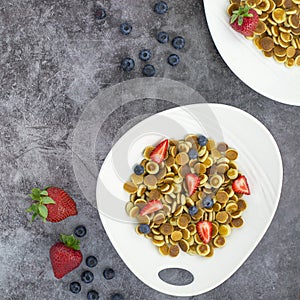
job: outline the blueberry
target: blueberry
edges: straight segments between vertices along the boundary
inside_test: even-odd
[[[168,33],[164,32],[159,32],[157,36],[158,43],[159,42],[163,44],[168,43],[169,39],[169,37]]]
[[[179,49],[178,50],[183,48],[185,45],[185,39],[183,37],[179,36],[175,37],[172,41],[172,45],[175,49]]]
[[[150,77],[154,76],[156,71],[154,66],[150,64],[148,64],[144,66],[143,71],[142,71],[145,76]]]
[[[88,271],[84,271],[81,275],[81,280],[86,283],[90,283],[94,280],[94,276],[92,272]]]
[[[171,56],[170,54],[168,58],[168,62],[171,66],[175,66],[179,64],[180,60],[179,56],[175,54],[171,54]]]
[[[111,297],[111,300],[124,300],[124,296],[118,293],[115,293],[117,294],[113,294]]]
[[[188,210],[190,215],[192,216],[198,213],[198,208],[195,206],[191,206],[191,208],[190,206]]]
[[[78,237],[80,238],[85,236],[87,231],[86,230],[85,226],[81,225],[80,225],[76,227],[74,231],[74,234]]]
[[[97,8],[94,13],[95,19],[97,20],[101,20],[105,18],[106,16],[106,11],[102,8]]]
[[[208,140],[207,139],[205,136],[201,135],[198,137],[198,142],[200,146],[205,146],[206,145]]]
[[[86,259],[86,265],[91,268],[95,267],[96,266],[98,262],[96,257],[94,256],[88,256]]]
[[[120,30],[122,34],[126,35],[130,34],[130,33],[132,30],[132,25],[127,22],[125,22],[120,25]]]
[[[121,67],[124,71],[128,72],[134,69],[135,65],[135,63],[133,59],[129,58],[124,58],[121,63]]]
[[[214,204],[214,202],[211,197],[207,196],[203,199],[202,203],[204,208],[211,208]]]
[[[165,14],[168,10],[168,6],[166,2],[162,1],[161,1],[157,3],[156,3],[154,7],[154,11],[159,14]]]
[[[97,292],[93,290],[92,290],[88,292],[87,295],[87,299],[90,300],[97,300],[99,299],[99,295],[98,292]]]
[[[141,233],[148,234],[150,231],[150,226],[147,224],[140,224],[139,226],[139,230]]]
[[[194,149],[191,149],[188,153],[190,159],[194,159],[198,158],[198,151]]]
[[[78,294],[81,290],[81,286],[79,282],[74,282],[70,283],[70,291],[75,294]]]
[[[115,273],[113,269],[111,268],[105,268],[103,272],[103,275],[106,280],[110,280],[114,278],[115,277]]]
[[[140,51],[139,56],[139,57],[142,61],[146,61],[150,60],[151,56],[152,56],[151,51],[147,49],[144,49]]]
[[[144,172],[144,167],[141,165],[136,165],[134,169],[134,173],[137,175],[142,175]]]

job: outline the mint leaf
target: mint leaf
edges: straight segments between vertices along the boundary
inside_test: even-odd
[[[47,207],[43,205],[39,205],[38,208],[39,213],[42,218],[45,219],[46,219],[48,215],[48,211]]]
[[[55,204],[55,202],[52,198],[48,197],[42,197],[42,203],[45,204]]]
[[[40,195],[47,196],[48,196],[48,192],[45,190],[44,190],[40,192]]]

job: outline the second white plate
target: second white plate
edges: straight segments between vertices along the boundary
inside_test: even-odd
[[[205,12],[209,29],[215,44],[221,56],[232,71],[246,84],[254,90],[263,95],[277,101],[287,104],[296,105],[300,105],[300,67],[288,68],[281,64],[275,62],[273,58],[268,59],[263,56],[262,52],[257,49],[253,44],[253,42],[248,40],[238,33],[233,30],[229,25],[229,17],[226,11],[229,4],[229,0],[204,0]]]
[[[232,275],[243,263],[255,248],[265,233],[271,222],[279,202],[283,174],[281,157],[275,141],[267,129],[256,119],[243,111],[233,107],[219,104],[196,104],[176,108],[162,112],[144,120],[128,131],[114,146],[103,163],[98,179],[96,192],[98,209],[104,227],[113,245],[120,256],[134,274],[147,285],[163,293],[179,296],[189,296],[201,294],[214,288],[219,285]],[[155,246],[147,239],[136,234],[134,221],[126,215],[125,206],[130,197],[123,189],[124,182],[128,180],[132,172],[133,166],[142,159],[142,153],[145,146],[158,143],[163,138],[169,138],[182,139],[187,133],[201,133],[213,138],[217,141],[224,141],[238,150],[239,154],[238,162],[240,169],[247,177],[251,191],[251,196],[244,197],[248,204],[248,208],[243,215],[245,222],[244,227],[232,231],[224,248],[215,250],[214,256],[210,259],[197,256],[192,256],[182,252],[175,258],[161,256]],[[162,281],[158,275],[161,270],[173,267],[185,269],[193,274],[195,281],[185,286],[175,286]]]

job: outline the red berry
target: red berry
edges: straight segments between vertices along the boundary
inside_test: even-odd
[[[233,13],[230,20],[230,24],[233,29],[242,34],[245,36],[251,36],[258,25],[259,19],[257,12],[253,9],[252,9],[247,5],[243,6],[242,6],[237,10],[233,11]]]

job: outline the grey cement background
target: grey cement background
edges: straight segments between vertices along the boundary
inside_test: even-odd
[[[300,108],[277,103],[254,92],[239,80],[225,64],[219,55],[209,34],[204,14],[202,1],[191,0],[183,1],[177,0],[169,1],[170,12],[161,18],[151,11],[155,1],[135,0],[103,1],[108,16],[103,24],[96,24],[93,18],[93,0],[23,0],[1,0],[0,5],[0,158],[1,165],[0,184],[0,300],[47,299],[86,299],[86,291],[92,287],[98,290],[102,299],[110,299],[110,295],[118,291],[124,294],[125,299],[176,299],[148,288],[128,270],[113,248],[101,224],[97,211],[84,197],[76,181],[72,166],[72,153],[70,147],[72,133],[83,110],[101,89],[125,80],[141,76],[141,65],[137,60],[138,51],[146,46],[154,51],[153,63],[158,67],[157,76],[177,80],[199,91],[207,101],[228,104],[241,108],[256,117],[271,131],[281,150],[284,166],[284,177],[281,201],[271,226],[258,246],[241,268],[229,279],[219,287],[203,295],[189,298],[202,300],[225,299],[298,299],[300,282],[299,239],[300,227],[299,222]],[[61,280],[56,280],[53,276],[48,255],[49,248],[56,242],[60,232],[71,233],[77,224],[86,224],[88,235],[82,239],[83,255],[96,254],[100,262],[95,271],[95,281],[90,286],[84,286],[80,295],[75,296],[68,291],[68,284],[74,280],[78,280],[84,265]],[[68,219],[58,224],[28,223],[29,217],[23,212],[29,204],[27,195],[32,187],[51,185],[62,186],[76,199],[79,211],[78,217]],[[133,107],[125,107],[122,114],[116,113],[107,120],[107,136],[99,141],[99,168],[111,146],[111,142],[118,134],[118,129],[142,112],[144,102],[150,115],[169,107],[165,102],[142,100]],[[183,35],[187,41],[186,48],[181,53],[181,64],[173,69],[164,62],[172,47],[159,45],[152,36],[159,29]],[[125,77],[118,68],[120,59],[126,55],[135,57],[137,64],[135,71]],[[117,30],[122,19],[132,22],[134,29],[129,37],[121,36]],[[106,282],[101,274],[106,265],[116,270],[116,278]]]

